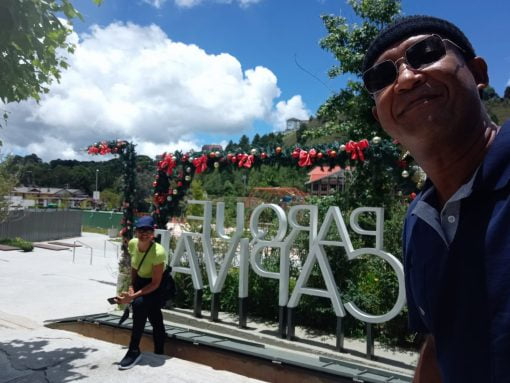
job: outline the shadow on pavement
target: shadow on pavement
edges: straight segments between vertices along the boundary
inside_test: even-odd
[[[0,342],[0,382],[14,381],[19,382],[45,382],[49,381],[68,382],[79,380],[88,377],[82,373],[84,369],[93,370],[99,366],[91,364],[90,365],[75,363],[81,359],[85,359],[89,354],[98,350],[94,348],[80,347],[67,347],[63,348],[49,349],[50,340],[53,344],[57,338],[36,338],[29,340],[22,340],[16,339],[5,342]],[[79,368],[81,372],[76,371]]]
[[[170,357],[169,356],[161,355],[157,355],[152,353],[148,353],[144,352],[140,361],[138,364],[142,366],[159,367],[163,365],[164,365],[166,360],[170,359]]]

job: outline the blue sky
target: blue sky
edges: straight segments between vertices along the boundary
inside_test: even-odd
[[[308,118],[334,91],[343,87],[348,76],[331,80],[326,73],[335,62],[333,56],[319,47],[319,41],[326,33],[320,14],[340,14],[355,22],[352,10],[344,0],[105,0],[102,6],[96,8],[90,0],[77,0],[73,3],[83,14],[85,21],[75,23],[73,36],[78,46],[76,55],[70,58],[71,68],[39,105],[29,102],[8,106],[11,113],[9,124],[1,133],[5,147],[3,151],[22,154],[34,152],[45,159],[62,158],[87,159],[82,150],[87,145],[101,139],[128,138],[138,143],[138,151],[153,156],[167,150],[198,148],[205,143],[224,143],[230,139],[236,141],[243,134],[250,136],[283,129],[286,117]],[[401,7],[404,14],[430,14],[451,20],[461,28],[471,40],[478,54],[487,60],[492,85],[501,96],[510,79],[510,40],[507,33],[510,2],[506,0],[467,1],[453,0],[404,0]]]

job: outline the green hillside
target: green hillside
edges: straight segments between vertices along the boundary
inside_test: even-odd
[[[491,100],[485,103],[489,112],[498,124],[502,124],[506,121],[510,119],[510,99],[498,99],[496,100]]]

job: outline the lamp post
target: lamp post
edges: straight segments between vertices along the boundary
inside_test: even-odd
[[[99,169],[96,169],[95,189],[93,196],[94,208],[97,209],[99,200],[98,181],[98,179]]]

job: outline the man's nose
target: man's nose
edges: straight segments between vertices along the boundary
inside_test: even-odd
[[[409,90],[423,83],[425,79],[425,77],[421,71],[415,69],[408,64],[404,61],[396,64],[397,70],[397,74],[396,83],[394,88],[396,92],[401,92]]]

